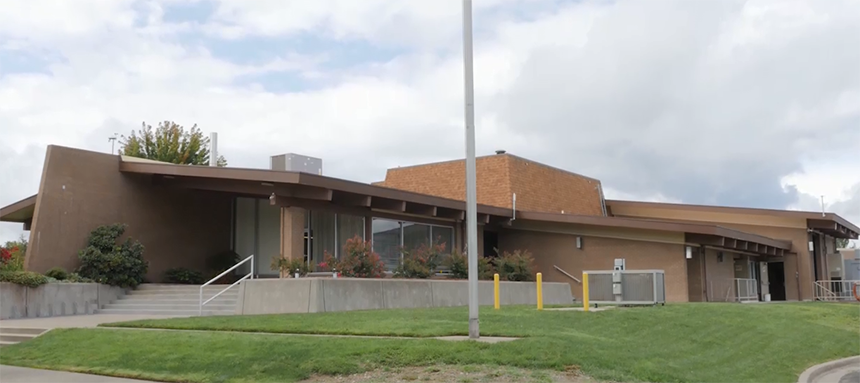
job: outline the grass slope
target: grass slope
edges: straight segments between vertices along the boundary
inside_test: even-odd
[[[618,381],[681,382],[795,382],[797,375],[810,365],[860,353],[860,313],[856,305],[802,303],[759,305],[717,304],[681,304],[653,308],[619,309],[596,313],[538,311],[524,307],[507,307],[500,311],[481,309],[482,335],[523,336],[527,339],[494,345],[430,340],[354,339],[224,333],[195,333],[93,329],[54,331],[32,341],[2,349],[0,363],[176,381],[292,381],[314,375],[355,373],[386,366],[422,366],[436,364],[475,365],[507,365],[531,369],[561,369],[574,364],[593,377]],[[223,330],[310,333],[411,335],[425,336],[466,334],[466,308],[449,309],[372,311],[299,315],[273,315],[246,317],[211,317],[130,322],[122,326]]]

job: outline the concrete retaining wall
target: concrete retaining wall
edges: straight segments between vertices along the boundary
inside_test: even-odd
[[[96,283],[50,283],[34,288],[26,287],[11,283],[0,283],[0,319],[6,319],[44,317],[71,315],[93,314],[99,309],[125,295],[125,289]]]
[[[380,309],[468,306],[468,286],[466,281],[380,279],[320,278],[302,278],[298,279],[266,279],[246,280],[241,283],[236,313],[248,315],[257,314],[329,312]],[[500,301],[502,305],[527,304],[536,305],[536,284],[532,282],[500,282]],[[543,284],[544,304],[571,304],[573,300],[568,283],[545,283]],[[493,282],[481,281],[479,285],[479,304],[484,305],[493,305]]]

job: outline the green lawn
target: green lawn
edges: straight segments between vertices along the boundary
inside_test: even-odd
[[[447,342],[427,339],[419,340],[332,338],[254,334],[139,331],[100,329],[55,330],[32,341],[1,349],[0,363],[175,381],[207,382],[236,381],[294,381],[315,374],[351,374],[377,368],[442,364],[469,365],[507,365],[531,369],[562,369],[571,365],[598,379],[621,381],[683,382],[794,382],[802,370],[817,363],[860,353],[860,305],[801,303],[758,305],[720,304],[681,304],[656,307],[611,310],[597,313],[537,311],[530,307],[507,307],[500,311],[481,308],[482,334],[527,337],[518,341],[492,345],[469,342]],[[467,330],[467,308],[424,309],[315,314],[215,317],[129,322],[122,326],[302,333],[373,334],[426,336],[464,334]]]

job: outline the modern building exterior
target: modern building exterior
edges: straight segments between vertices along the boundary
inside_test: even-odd
[[[0,209],[0,221],[20,222],[31,232],[25,268],[41,272],[56,266],[72,269],[77,266],[77,251],[83,247],[91,229],[111,222],[128,224],[127,234],[144,244],[150,265],[148,280],[159,281],[167,269],[175,267],[202,268],[207,256],[232,249],[242,256],[255,255],[257,276],[278,276],[269,266],[272,257],[302,258],[311,263],[320,261],[325,251],[337,256],[346,240],[355,236],[369,240],[391,270],[400,262],[401,251],[437,240],[452,248],[465,249],[465,166],[462,160],[390,169],[382,182],[367,184],[328,177],[312,172],[177,165],[49,145],[38,194]],[[664,269],[667,299],[674,302],[736,300],[753,290],[755,300],[768,294],[772,300],[813,300],[816,280],[827,279],[829,256],[836,252],[834,238],[858,238],[859,228],[836,214],[604,200],[601,181],[501,152],[477,159],[478,193],[479,253],[489,256],[518,249],[531,251],[544,280],[569,283],[575,297],[581,297],[580,277],[585,270],[611,270],[615,259],[625,259],[627,269]],[[323,169],[318,160],[295,155],[312,169]],[[286,170],[285,156],[272,159],[273,168]]]

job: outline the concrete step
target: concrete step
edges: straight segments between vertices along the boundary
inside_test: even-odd
[[[126,296],[137,295],[199,295],[199,290],[188,289],[190,290],[134,290],[129,292]],[[234,295],[234,296],[239,294],[239,288],[234,288],[223,292],[222,295]],[[223,290],[204,290],[203,292],[204,296],[212,296],[222,291]]]
[[[107,309],[142,310],[198,310],[199,304],[168,304],[164,303],[144,304],[134,304],[121,301],[120,302],[107,305],[101,312]],[[234,311],[236,306],[235,304],[231,305],[225,305],[209,303],[204,306],[204,309],[208,310],[225,311]]]
[[[4,341],[0,340],[0,348],[11,345],[17,344],[19,342]]]
[[[0,334],[16,334],[35,335],[39,335],[47,331],[47,329],[37,328],[12,327],[0,326]]]
[[[147,315],[164,315],[187,316],[198,316],[198,309],[190,310],[152,310],[120,309],[104,309],[99,311],[99,313],[108,314],[124,314]],[[203,315],[231,315],[235,314],[235,310],[217,310],[215,311],[207,309],[203,311]]]
[[[20,342],[28,340],[33,338],[37,336],[32,334],[10,334],[0,333],[0,341],[13,342]]]
[[[193,290],[198,291],[201,285],[184,285],[162,284],[141,284],[135,289],[139,291],[146,290]],[[225,284],[220,284],[216,285],[208,285],[203,289],[206,290],[210,289],[217,290],[223,290],[231,285]]]
[[[173,298],[128,297],[128,298],[115,301],[112,303],[152,304],[158,304],[163,303],[168,304],[191,305],[197,305],[200,303],[198,298],[191,299]],[[235,298],[224,298],[220,296],[206,305],[212,304],[235,305],[239,301]]]

